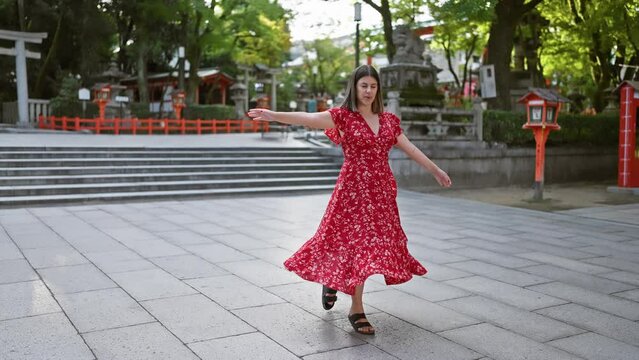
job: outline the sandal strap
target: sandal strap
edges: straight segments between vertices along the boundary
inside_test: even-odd
[[[359,320],[363,318],[366,318],[366,315],[363,313],[355,313],[348,316],[349,320],[354,323]]]
[[[368,322],[367,321],[365,322],[355,322],[353,325],[356,329],[357,330],[359,331],[360,328],[365,327],[371,327],[372,329],[372,325]]]
[[[337,299],[337,296],[334,294],[324,294],[324,298],[327,299]]]
[[[335,289],[333,289],[327,286],[323,285],[323,289],[324,293],[332,294],[336,294],[337,292],[337,290]]]

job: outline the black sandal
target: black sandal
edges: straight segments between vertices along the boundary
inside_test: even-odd
[[[371,324],[368,321],[358,322],[357,321],[367,317],[364,313],[356,313],[348,316],[348,318],[355,331],[360,334],[367,335],[374,335],[375,331]],[[360,329],[365,327],[368,327],[372,329],[372,331],[363,331]]]
[[[337,299],[337,290],[335,290],[323,285],[322,288],[322,304],[324,309],[326,310],[330,310],[334,305]]]

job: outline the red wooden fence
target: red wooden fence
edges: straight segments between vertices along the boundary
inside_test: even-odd
[[[38,127],[42,129],[73,131],[89,130],[97,134],[108,133],[117,135],[122,134],[167,134],[205,134],[259,132],[269,132],[269,122],[247,120],[213,120],[159,119],[143,119],[129,118],[123,119],[119,118],[105,119],[96,118],[92,119],[65,117],[48,117],[40,116],[38,120]]]

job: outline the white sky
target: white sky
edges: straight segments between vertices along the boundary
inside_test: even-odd
[[[289,9],[293,11],[293,18],[290,23],[291,36],[293,41],[302,40],[311,40],[319,38],[331,37],[332,38],[355,33],[354,10],[354,5],[355,1],[351,0],[326,1],[318,0],[279,0],[279,2],[285,9]],[[382,25],[381,15],[365,3],[362,3],[362,20],[360,23],[360,29],[374,28]]]

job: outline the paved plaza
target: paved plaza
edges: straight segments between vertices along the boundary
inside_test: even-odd
[[[373,337],[354,334],[346,317],[350,302],[342,293],[333,311],[324,311],[320,305],[320,285],[306,282],[283,269],[282,262],[315,232],[330,194],[47,207],[0,210],[0,359],[363,359],[638,359],[639,351],[639,206],[633,205],[576,210],[563,213],[545,213],[401,191],[398,204],[411,251],[431,272],[399,286],[386,286],[378,275],[367,281],[365,299],[367,312],[378,333]]]

